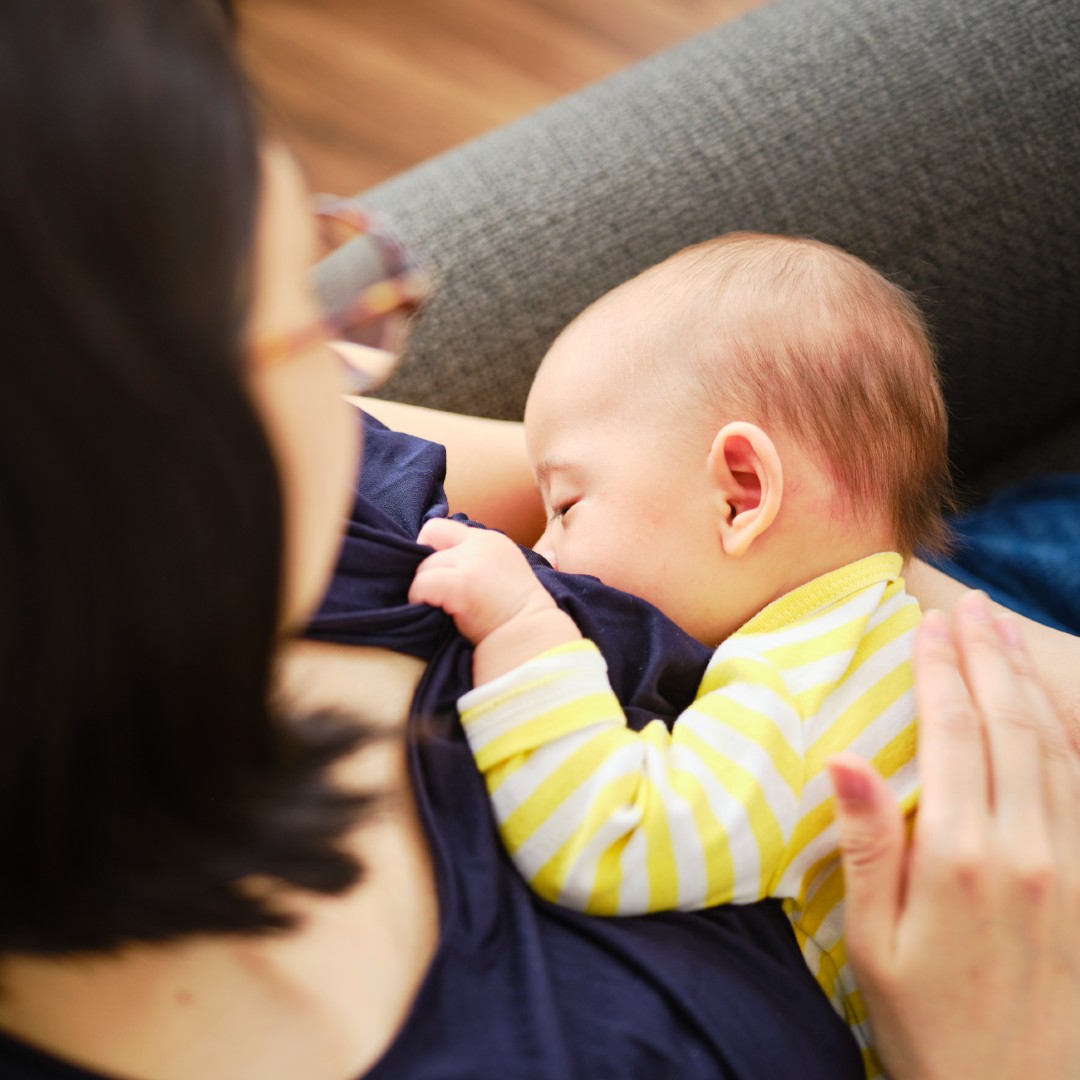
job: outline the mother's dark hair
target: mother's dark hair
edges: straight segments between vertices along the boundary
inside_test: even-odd
[[[266,438],[242,386],[242,342],[250,297],[252,248],[260,171],[253,106],[233,55],[226,18],[214,0],[77,0],[57,6],[34,0],[5,0],[0,10],[0,246],[3,420],[0,424],[0,935],[0,951],[48,954],[107,950],[130,941],[164,941],[195,932],[259,932],[289,925],[287,915],[254,898],[241,881],[254,874],[330,894],[355,882],[360,869],[337,845],[368,801],[340,793],[327,781],[327,767],[363,738],[358,729],[318,715],[296,724],[267,704],[278,628],[283,527],[278,478]]]

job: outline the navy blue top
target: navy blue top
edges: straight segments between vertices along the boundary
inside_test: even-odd
[[[369,419],[360,487],[336,575],[310,633],[335,642],[388,646],[429,661],[413,706],[412,779],[436,869],[442,940],[407,1023],[370,1078],[619,1078],[856,1078],[865,1075],[853,1041],[805,966],[785,917],[775,902],[693,913],[602,920],[555,907],[533,896],[501,848],[486,792],[456,718],[455,699],[471,685],[471,648],[441,611],[407,605],[405,597],[416,566],[429,551],[412,542],[425,519],[448,512],[442,489],[445,461],[442,447],[390,431]],[[540,579],[606,655],[614,686],[637,727],[655,716],[673,718],[691,702],[711,653],[643,601],[604,586],[594,578],[557,573],[529,552]]]
[[[310,631],[313,637],[342,643],[386,646],[428,660],[411,716],[411,776],[435,867],[440,913],[440,943],[404,1027],[367,1080],[530,1080],[641,1080],[794,1077],[803,1080],[860,1080],[864,1074],[854,1041],[805,967],[786,919],[774,901],[697,913],[601,919],[558,908],[534,897],[501,849],[484,787],[455,716],[454,702],[471,683],[471,649],[440,611],[408,605],[405,597],[416,566],[428,551],[412,542],[425,518],[445,514],[443,448],[387,430],[368,418],[363,473],[336,575]],[[558,574],[533,555],[541,580],[606,654],[615,688],[637,725],[654,716],[673,717],[691,701],[710,653],[645,603],[586,577]],[[87,1080],[95,1075],[58,1061],[11,1038],[0,1036],[0,1077]]]
[[[861,1078],[864,1074],[852,1039],[807,971],[785,918],[774,901],[702,912],[602,919],[557,908],[532,895],[501,849],[485,790],[453,711],[456,699],[471,683],[471,649],[440,611],[408,606],[404,598],[416,566],[428,551],[411,542],[425,519],[447,513],[442,489],[445,461],[441,447],[392,432],[368,420],[363,476],[338,570],[311,634],[335,642],[387,645],[430,661],[413,706],[412,779],[437,872],[441,943],[404,1028],[367,1080],[398,1078],[643,1078]],[[614,688],[636,727],[657,715],[672,721],[692,700],[711,653],[646,603],[588,577],[559,574],[534,553],[527,552],[542,582],[605,654]],[[961,553],[976,562],[981,551],[1010,581],[1001,598],[1015,605],[1021,578],[1030,585],[1028,613],[1048,620],[1043,596],[1052,588],[1069,593],[1071,608],[1055,608],[1056,621],[1075,632],[1080,626],[1080,587],[1074,554],[1080,533],[1080,475],[1035,482],[1001,497],[1005,505],[957,522]],[[1002,550],[1003,536],[1017,537],[1015,516],[1033,518],[1023,544]],[[944,568],[959,576],[965,569],[960,560]],[[998,583],[983,576],[971,583],[992,588]]]

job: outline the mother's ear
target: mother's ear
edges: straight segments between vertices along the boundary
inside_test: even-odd
[[[717,530],[725,553],[731,556],[740,556],[746,553],[757,538],[771,526],[780,508],[783,492],[783,473],[779,455],[771,438],[757,425],[737,420],[724,426],[714,438],[708,457],[708,465],[717,511]]]

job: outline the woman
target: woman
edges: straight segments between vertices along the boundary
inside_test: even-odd
[[[0,174],[9,345],[2,370],[14,408],[3,428],[0,645],[6,708],[0,730],[0,848],[7,875],[0,899],[0,1074],[24,1077],[327,1077],[411,1075],[858,1075],[858,1061],[769,908],[596,926],[537,904],[499,862],[476,806],[487,804],[438,710],[418,742],[398,739],[417,687],[438,706],[439,680],[403,643],[398,651],[294,644],[330,576],[357,451],[355,420],[340,401],[337,357],[319,345],[285,356],[264,345],[320,320],[304,279],[313,248],[301,181],[286,154],[258,146],[248,102],[215,11],[196,0],[83,0],[60,23],[33,0],[8,0],[0,49],[6,139]],[[981,1003],[964,1030],[923,1033],[916,1009],[940,988],[923,977],[942,949],[915,924],[916,898],[943,887],[914,867],[902,913],[863,907],[867,926],[891,919],[904,932],[900,959],[866,946],[871,1001],[897,1019],[898,1077],[915,1047],[937,1062],[1004,1026],[1012,1002]],[[860,766],[849,764],[841,785],[851,824],[886,813]],[[1076,983],[1040,948],[1025,958],[1053,999],[1076,1010]],[[1026,902],[983,889],[974,911],[1007,939]],[[1055,844],[1077,796],[1071,771],[1055,803],[1026,810]],[[1040,734],[1022,747],[1031,771],[1059,763],[1041,702],[1031,699]],[[976,680],[976,708],[954,688],[940,713],[999,730]],[[1011,687],[1019,679],[992,638],[972,667]],[[391,575],[395,545],[360,520],[349,541],[383,543],[373,579]],[[1073,1065],[1077,1053],[1056,1025],[1035,1051]],[[896,877],[896,835],[865,871]],[[1063,904],[1071,881],[1047,874],[1044,893]],[[961,989],[969,955],[950,955],[951,986]],[[989,828],[998,818],[985,796],[971,811]],[[1008,885],[1010,845],[989,866]],[[956,669],[938,656],[931,686]],[[978,772],[981,753],[956,755]],[[1008,987],[1013,966],[993,968]],[[368,461],[387,444],[371,438]]]

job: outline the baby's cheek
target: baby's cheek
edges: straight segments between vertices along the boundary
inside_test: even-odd
[[[560,568],[566,572],[592,575],[612,586],[626,590],[636,579],[636,566],[620,544],[612,544],[609,537],[607,542],[599,542],[595,544],[577,543],[564,547],[560,554]]]

